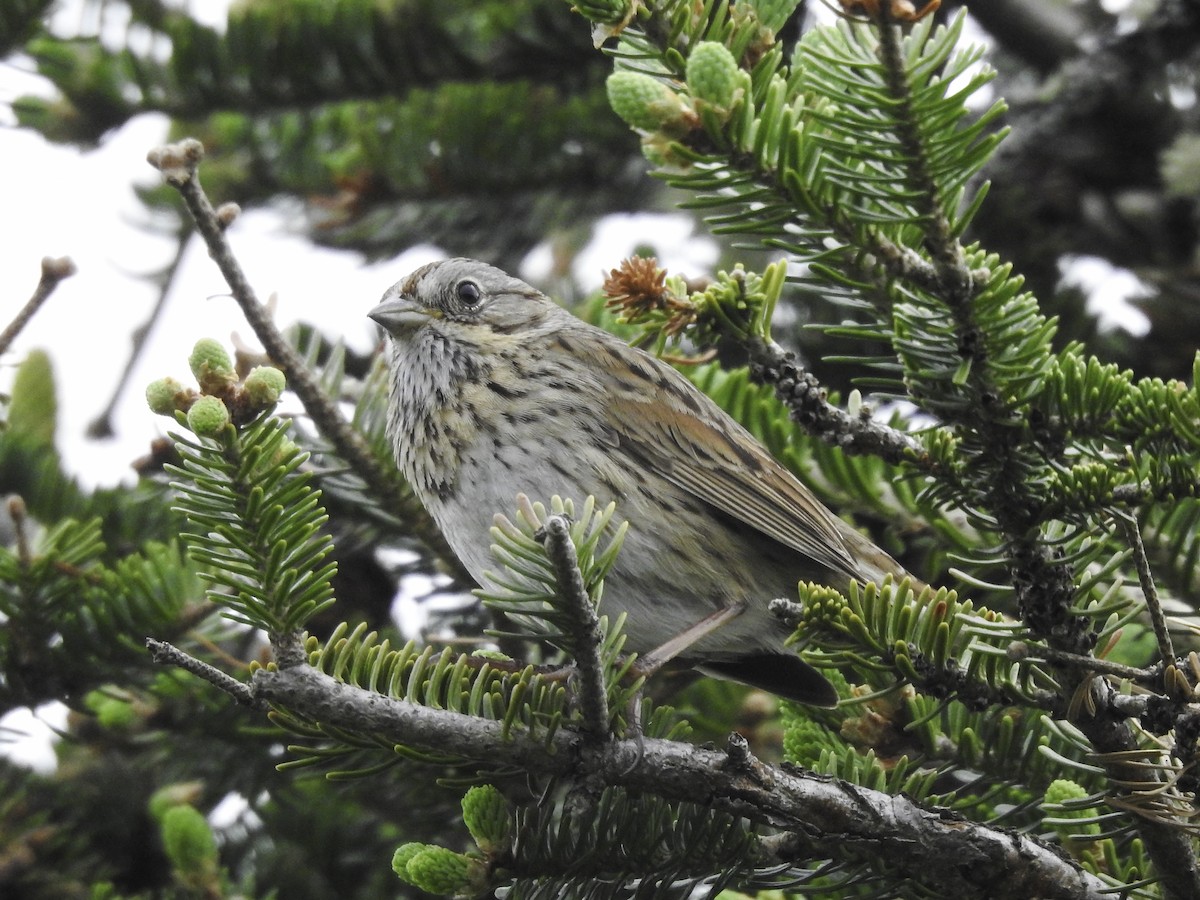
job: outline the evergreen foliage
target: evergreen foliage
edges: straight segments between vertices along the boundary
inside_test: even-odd
[[[1077,881],[1053,884],[1060,896],[1174,897],[1195,893],[1200,565],[1200,355],[1176,378],[1143,375],[1091,352],[972,230],[991,202],[985,176],[1005,136],[1003,101],[979,102],[994,73],[963,37],[966,15],[877,0],[844,0],[834,23],[799,29],[800,0],[591,0],[571,5],[348,1],[234,4],[224,34],[160,3],[133,3],[128,47],[40,34],[46,3],[15,4],[0,15],[0,47],[23,46],[62,95],[16,103],[22,123],[58,139],[88,144],[141,110],[166,110],[221,150],[208,183],[215,193],[253,202],[278,191],[326,196],[320,238],[379,255],[421,238],[508,264],[561,223],[614,207],[614,194],[643,178],[629,167],[631,126],[654,175],[747,257],[700,286],[644,260],[614,270],[596,318],[681,361],[689,376],[828,503],[934,586],[907,579],[837,591],[809,583],[774,607],[796,623],[796,650],[829,672],[843,701],[832,711],[789,706],[747,729],[755,750],[809,771],[768,769],[735,737],[701,789],[678,787],[691,720],[726,732],[746,692],[701,681],[661,706],[622,651],[622,623],[604,618],[603,585],[627,527],[618,508],[535,497],[496,514],[493,577],[477,591],[495,624],[479,653],[399,634],[385,610],[397,583],[438,556],[338,450],[319,414],[292,422],[272,412],[285,384],[277,369],[241,370],[218,343],[201,339],[190,361],[197,389],[166,378],[147,389],[150,408],[189,428],[145,463],[136,489],[84,492],[64,474],[54,451],[56,387],[44,357],[24,362],[0,428],[0,487],[10,493],[0,565],[0,712],[60,699],[73,713],[53,776],[0,765],[1,892],[22,897],[376,897],[417,889],[453,896],[565,897],[936,896],[946,871],[915,871],[906,844],[819,818],[798,825],[785,799],[768,809],[748,800],[762,784],[844,785],[858,799],[911,803],[963,831],[1056,846]],[[355,361],[340,345],[303,330],[289,337],[322,394],[341,403],[377,464],[390,468],[381,360]],[[818,327],[822,367],[843,363],[856,379],[844,405],[773,340],[785,315],[808,303],[837,310],[837,322]],[[459,729],[459,741],[398,736],[391,722],[276,696],[264,720],[264,690],[298,672],[375,710]],[[149,635],[167,658],[251,704],[241,708],[177,669],[151,666],[140,643]],[[218,834],[205,813],[234,793],[252,812]],[[171,41],[169,59],[137,48],[136,28]],[[385,583],[381,591],[347,580],[350,557]],[[639,781],[643,767],[671,751],[678,765]],[[565,590],[557,541],[583,594]],[[886,425],[871,406],[904,399]],[[735,801],[714,785],[743,776]],[[637,742],[623,769],[604,760]]]

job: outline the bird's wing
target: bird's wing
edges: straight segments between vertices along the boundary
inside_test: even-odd
[[[620,388],[605,400],[609,417],[620,445],[645,466],[706,503],[832,571],[860,578],[860,572],[844,541],[839,523],[820,501],[750,435],[685,378],[666,365],[615,340],[604,348],[618,352],[627,364]]]

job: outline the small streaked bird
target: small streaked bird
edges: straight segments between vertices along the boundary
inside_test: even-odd
[[[423,266],[389,289],[370,315],[392,338],[388,431],[399,467],[472,577],[491,569],[489,529],[495,513],[513,511],[518,493],[545,501],[555,494],[581,502],[591,494],[602,504],[612,501],[631,527],[604,588],[603,611],[611,616],[626,612],[626,649],[663,661],[673,655],[692,666],[808,704],[828,707],[838,701],[833,687],[820,673],[783,645],[790,629],[767,611],[770,599],[795,597],[798,580],[817,581],[843,590],[851,580],[874,581],[903,571],[894,560],[835,516],[741,426],[669,365],[602,330],[586,324],[519,279],[473,259],[455,258]]]

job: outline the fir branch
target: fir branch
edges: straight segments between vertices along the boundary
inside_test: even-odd
[[[915,187],[915,202],[920,205],[925,224],[924,243],[928,246],[937,275],[938,295],[955,307],[962,307],[971,300],[975,291],[973,275],[965,264],[962,248],[945,213],[941,188],[929,165],[929,146],[918,128],[921,118],[916,109],[909,82],[910,66],[903,53],[901,25],[889,21],[888,4],[881,4],[880,10],[883,21],[877,30],[880,40],[880,55],[888,88],[896,107],[893,113],[896,124],[896,132],[908,162],[910,184]]]
[[[0,334],[0,354],[6,352],[13,341],[38,310],[49,298],[61,282],[75,274],[76,270],[74,262],[68,257],[53,258],[45,256],[41,263],[41,276],[33,293],[24,306]]]
[[[245,317],[272,360],[286,375],[289,387],[295,391],[320,431],[329,439],[335,450],[362,479],[384,507],[406,523],[420,540],[454,571],[465,577],[461,565],[428,515],[412,496],[398,487],[397,480],[384,470],[361,436],[344,418],[333,399],[326,394],[300,357],[275,326],[267,310],[258,300],[225,235],[229,216],[214,208],[199,182],[198,168],[205,150],[198,140],[186,140],[149,151],[148,161],[160,171],[168,184],[178,190]]]
[[[1125,760],[1125,754],[1145,752],[1128,720],[1112,718],[1109,711],[1117,709],[1112,686],[1093,676],[1088,667],[1059,662],[1058,669],[1065,697],[1088,696],[1090,701],[1071,710],[1067,717],[1088,738],[1111,783],[1125,785],[1127,795],[1154,795],[1168,788],[1174,776],[1157,767],[1132,764]],[[1072,654],[1071,643],[1079,640],[1083,656],[1091,656],[1090,631],[1072,621],[1069,612],[1075,589],[1068,566],[1052,558],[1050,550],[1031,535],[1010,537],[1010,546],[1016,550],[1013,573],[1021,604],[1022,617],[1038,633],[1046,636],[1052,648]],[[1168,899],[1200,896],[1200,876],[1193,841],[1181,823],[1161,817],[1137,816],[1134,822]]]
[[[569,521],[564,515],[550,515],[535,536],[544,542],[548,557],[553,566],[559,594],[567,614],[568,626],[572,640],[572,653],[577,665],[581,681],[580,700],[584,731],[595,739],[609,736],[609,716],[604,670],[600,649],[604,636],[580,569],[575,545],[571,538]]]
[[[281,665],[295,664],[299,630],[309,618],[333,602],[332,580],[337,563],[327,561],[333,541],[324,530],[328,517],[319,503],[319,493],[309,486],[311,474],[301,470],[306,455],[287,437],[288,423],[265,414],[238,430],[227,425],[219,438],[175,439],[181,465],[168,468],[185,478],[175,484],[182,512],[200,528],[188,540],[191,559],[205,566],[202,576],[210,585],[208,599],[225,608],[232,619],[266,630],[276,648],[291,648],[288,660],[280,659]]]
[[[892,464],[907,462],[925,471],[933,469],[935,464],[923,447],[910,435],[875,421],[864,415],[854,416],[830,403],[818,380],[801,366],[795,354],[783,350],[778,344],[757,338],[747,341],[746,347],[750,353],[752,375],[757,382],[774,385],[777,396],[791,411],[791,417],[810,433],[849,453],[871,453]]]
[[[849,26],[827,30],[793,66],[802,75],[785,86],[768,65],[735,74],[744,90],[755,89],[724,130],[707,123],[702,137],[692,130],[688,146],[652,144],[664,161],[691,168],[667,180],[698,193],[697,206],[737,205],[741,211],[711,221],[722,230],[766,237],[858,299],[869,298],[888,317],[880,321],[903,365],[912,397],[960,434],[956,455],[971,470],[972,481],[931,488],[1001,535],[1023,621],[1055,650],[1078,657],[1090,656],[1096,639],[1090,619],[1076,614],[1076,572],[1042,532],[1051,515],[1043,493],[1044,452],[1028,436],[1027,410],[1052,354],[1053,325],[998,260],[963,248],[958,238],[975,205],[959,205],[966,181],[986,160],[999,137],[978,130],[1000,107],[962,130],[943,126],[965,111],[928,79],[935,59],[941,75],[962,17],[946,33],[914,32],[911,45],[890,18],[897,7],[864,3],[879,39],[874,47]],[[1138,748],[1137,738],[1127,722],[1102,721],[1093,713],[1110,705],[1073,705],[1070,717],[1088,736],[1114,782],[1133,784],[1130,794],[1151,794],[1167,785],[1167,772],[1124,765],[1121,754]],[[859,437],[842,416],[832,416],[815,380],[797,368],[785,375],[768,365],[757,364],[755,376],[773,382],[801,425],[835,444],[854,446]],[[1137,824],[1167,889],[1186,897],[1200,895],[1193,850],[1176,825],[1159,816]],[[627,40],[632,51],[668,70],[680,69],[699,33],[685,36],[665,8],[652,10]],[[1064,697],[1083,696],[1095,676],[1085,667],[1059,662]],[[709,20],[709,39],[722,39],[725,10],[707,7],[694,18]],[[904,249],[917,244],[900,229],[917,227],[930,262]],[[835,113],[792,90],[803,83],[830,101]],[[898,462],[910,448],[883,443]],[[882,272],[864,271],[865,250]],[[865,133],[868,127],[890,137],[880,141]],[[784,221],[796,226],[790,234],[780,234]],[[825,147],[825,156],[812,156],[812,147]],[[959,56],[947,70],[966,64]]]
[[[954,318],[958,350],[969,364],[965,378],[973,396],[999,400],[994,410],[970,404],[962,407],[957,417],[973,434],[979,458],[997,476],[985,491],[986,507],[995,514],[1012,558],[1011,568],[1023,620],[1054,649],[1073,655],[1091,656],[1094,637],[1086,621],[1071,614],[1075,591],[1072,567],[1055,557],[1039,537],[1042,508],[1035,479],[1018,476],[1030,460],[1031,447],[1013,439],[1011,418],[1021,410],[1021,402],[1011,389],[1017,382],[1003,368],[1003,361],[989,358],[989,340],[994,344],[999,332],[989,335],[986,311],[980,308],[987,285],[977,283],[944,214],[934,179],[927,177],[923,199],[930,227],[926,234],[943,289],[936,297],[947,304]],[[1128,765],[1121,756],[1139,748],[1130,724],[1077,710],[1070,717],[1090,739],[1112,782],[1126,784],[1130,794],[1156,794],[1167,787],[1171,777],[1158,768]],[[1200,896],[1200,875],[1192,842],[1176,820],[1142,816],[1137,819],[1138,829],[1169,896]],[[903,104],[907,89],[897,27],[881,27],[882,57],[897,99]],[[1065,696],[1077,696],[1081,690],[1112,691],[1094,680],[1085,667],[1068,665],[1063,667]],[[900,115],[900,136],[915,157],[914,175],[924,177],[922,145],[917,134],[909,127],[910,117]],[[1039,315],[1031,317],[1014,335],[1034,352],[1044,337]]]
[[[343,684],[304,665],[283,671],[257,670],[250,685],[255,697],[334,728],[369,733],[391,743],[498,764],[508,764],[533,774],[577,778],[595,776],[605,782],[675,800],[705,799],[712,807],[787,830],[773,845],[773,858],[761,862],[783,864],[824,857],[843,858],[850,852],[870,856],[901,878],[912,879],[940,896],[990,896],[998,900],[1030,897],[1099,900],[1106,895],[1106,885],[1034,838],[971,823],[906,799],[817,776],[797,774],[768,766],[748,757],[652,738],[581,744],[577,735],[563,729],[548,738],[527,736],[521,728],[512,728],[505,737],[502,723],[399,701]]]
[[[1193,840],[1187,831],[1175,822],[1137,815],[1137,831],[1145,846],[1166,897],[1173,900],[1200,896],[1200,877]],[[1163,789],[1168,785],[1160,769],[1122,760],[1120,754],[1144,752],[1127,721],[1111,719],[1105,707],[1112,705],[1105,703],[1098,714],[1076,723],[1095,747],[1110,780],[1126,785],[1128,794],[1152,793]],[[1102,682],[1095,682],[1097,689],[1108,694],[1115,692]]]
[[[912,175],[923,188],[919,197],[928,226],[925,233],[941,289],[935,297],[947,305],[953,318],[958,350],[967,366],[965,383],[971,395],[994,403],[960,405],[943,402],[941,412],[971,431],[979,460],[995,475],[983,492],[984,506],[994,514],[1007,543],[1022,618],[1037,635],[1045,636],[1054,649],[1077,655],[1090,655],[1094,638],[1086,621],[1071,615],[1075,587],[1071,567],[1055,557],[1039,536],[1041,509],[1035,479],[1019,477],[1031,460],[1029,447],[1013,440],[1012,424],[1020,408],[1019,381],[1011,376],[1012,360],[992,359],[989,350],[1003,335],[994,328],[990,334],[982,300],[989,286],[977,281],[946,217],[937,182],[925,168],[925,149],[913,111],[898,115],[898,134],[912,163]],[[1112,782],[1125,784],[1130,795],[1155,794],[1168,786],[1171,777],[1158,768],[1129,765],[1122,755],[1138,749],[1137,739],[1127,721],[1116,722],[1079,710],[1070,716],[1091,741]],[[1200,896],[1200,880],[1193,845],[1180,823],[1166,817],[1138,817],[1138,829],[1169,896]],[[893,98],[903,107],[910,102],[898,27],[886,24],[880,28],[881,54]],[[1025,345],[1026,365],[1037,365],[1032,356],[1045,341],[1047,325],[1033,312],[1011,336]],[[1063,681],[1066,696],[1075,696],[1095,681],[1080,667],[1066,666]],[[1094,690],[1111,692],[1109,686],[1094,682]]]
[[[1159,486],[1154,486],[1145,482],[1121,484],[1114,486],[1111,493],[1111,503],[1105,504],[1106,507],[1117,506],[1140,507],[1200,494],[1200,487],[1194,479],[1175,481],[1169,481]]]

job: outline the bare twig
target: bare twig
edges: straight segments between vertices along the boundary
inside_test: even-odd
[[[41,263],[41,276],[32,296],[0,335],[0,354],[5,353],[13,341],[41,306],[51,295],[61,282],[76,273],[76,267],[69,257],[52,258],[44,257]]]
[[[169,643],[148,638],[145,642],[155,662],[160,664],[177,666],[205,680],[233,698],[238,703],[260,709],[266,709],[265,702],[257,698],[250,686],[232,677],[218,669],[180,650]]]
[[[536,535],[544,542],[548,556],[554,568],[558,593],[570,615],[573,653],[580,677],[580,707],[586,732],[596,738],[610,736],[604,671],[599,649],[603,637],[596,614],[579,569],[576,550],[570,534],[570,522],[565,516],[551,515]]]
[[[314,423],[349,467],[361,477],[369,490],[390,513],[405,520],[415,535],[458,574],[464,576],[462,567],[425,511],[379,463],[361,435],[344,417],[300,357],[275,326],[266,308],[259,302],[226,237],[225,230],[232,217],[229,204],[215,210],[199,183],[198,167],[204,153],[202,144],[192,138],[154,149],[148,155],[148,161],[159,169],[167,183],[178,190],[184,201],[243,314],[274,363],[285,373],[290,388],[297,394]]]
[[[1097,657],[1072,653],[1040,644],[1029,644],[1019,640],[1008,647],[1009,658],[1015,661],[1041,660],[1061,665],[1070,665],[1099,674],[1110,675],[1141,683],[1148,683],[1157,678],[1161,671],[1158,667],[1137,668]]]
[[[1167,625],[1137,520],[1134,516],[1117,514],[1117,519],[1133,552],[1133,559],[1158,645],[1161,660],[1169,664],[1175,660],[1173,644]]]

